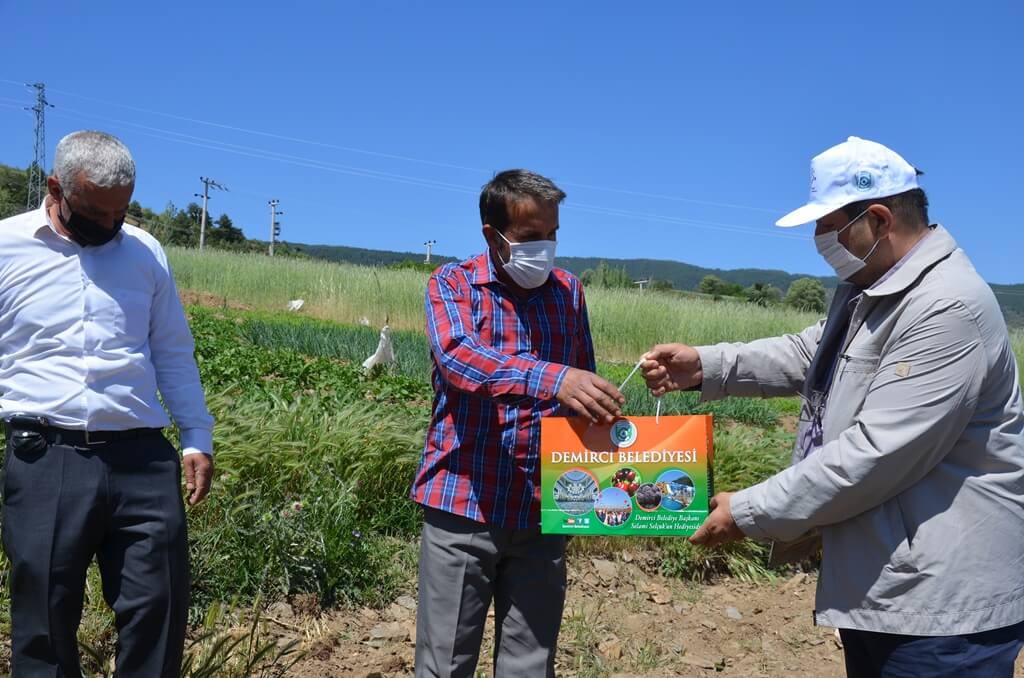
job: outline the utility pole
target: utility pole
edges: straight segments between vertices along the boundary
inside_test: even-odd
[[[45,164],[45,108],[54,106],[46,100],[44,83],[40,82],[26,85],[36,90],[36,106],[25,109],[35,112],[34,141],[34,160],[29,170],[27,200],[26,209],[32,209],[40,205],[45,194],[44,188],[46,176],[44,168]]]
[[[423,243],[426,247],[426,253],[425,264],[431,264],[431,257],[432,247],[436,244],[436,240],[429,240]]]
[[[211,186],[216,189],[227,191],[228,189],[209,177],[200,177],[201,182],[204,184],[203,194],[194,194],[195,197],[202,197],[203,201],[201,218],[200,231],[199,249],[203,251],[205,243],[205,233],[207,217],[207,205],[209,197],[209,190]]]
[[[271,232],[269,244],[269,256],[273,257],[275,243],[280,234],[280,225],[276,218],[284,212],[276,210],[280,202],[278,199],[273,199],[268,202],[270,206],[271,216]]]

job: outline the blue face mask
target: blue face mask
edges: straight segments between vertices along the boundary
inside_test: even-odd
[[[58,216],[63,226],[70,234],[72,239],[81,246],[101,246],[113,239],[122,228],[123,220],[116,222],[112,228],[108,228],[75,212],[64,196],[60,200],[67,205],[70,216],[65,218],[60,204],[58,207]]]

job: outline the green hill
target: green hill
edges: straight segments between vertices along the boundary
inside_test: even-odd
[[[296,250],[310,257],[331,261],[370,266],[388,266],[409,261],[423,262],[424,253],[401,252],[330,245],[312,245],[297,243],[290,243]],[[431,260],[439,265],[457,260],[451,257],[432,255]]]
[[[558,256],[558,265],[577,275],[588,269],[595,269],[603,260],[609,267],[622,268],[634,279],[655,279],[671,282],[677,290],[695,290],[705,276],[714,275],[728,282],[740,284],[745,287],[758,283],[767,283],[785,292],[793,281],[802,277],[815,277],[776,270],[758,269],[726,269],[706,268],[676,261],[652,259],[625,259]],[[312,257],[332,261],[366,265],[388,265],[408,260],[422,261],[423,253],[397,252],[328,245],[311,245],[292,243],[297,250]],[[432,260],[440,264],[457,260],[452,257],[432,255]],[[834,277],[820,277],[826,288],[834,288],[837,282]]]
[[[1002,308],[1007,321],[1011,326],[1018,327],[1024,327],[1024,284],[1006,285],[990,284]]]

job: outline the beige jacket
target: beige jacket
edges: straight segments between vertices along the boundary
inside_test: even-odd
[[[789,469],[733,496],[732,511],[737,524],[748,536],[788,541],[818,527],[824,544],[815,615],[816,624],[911,635],[955,635],[1000,628],[1024,620],[1024,418],[1017,367],[1002,314],[991,290],[944,227],[938,226],[888,279],[863,293],[855,305],[820,419],[823,446],[805,457],[799,448]],[[704,370],[703,397],[804,395],[802,426],[814,419],[817,400],[805,383],[828,320],[797,334],[740,344],[724,344],[699,348]],[[829,317],[855,295],[846,284],[838,290]]]

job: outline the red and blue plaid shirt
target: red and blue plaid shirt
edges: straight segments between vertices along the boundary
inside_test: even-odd
[[[492,525],[515,529],[535,527],[540,523],[540,419],[560,411],[555,396],[569,367],[595,371],[595,362],[582,283],[569,272],[556,268],[545,284],[520,298],[499,281],[488,253],[463,262],[444,265],[430,277],[426,294],[426,328],[433,359],[434,407],[425,447],[410,495],[415,502]]]

